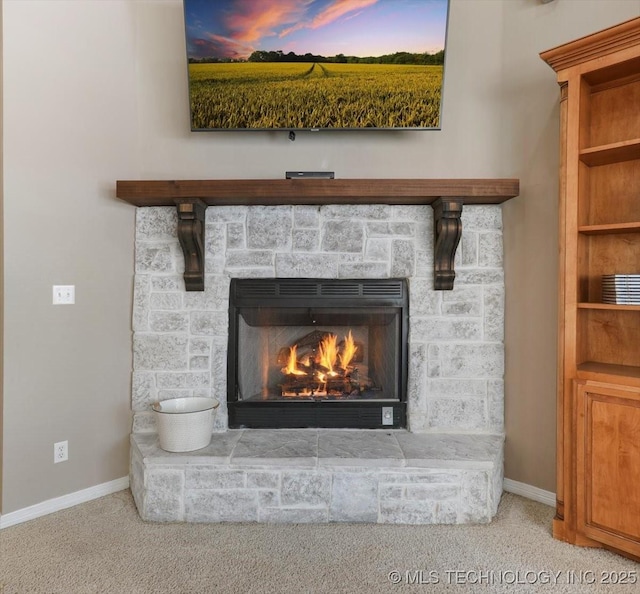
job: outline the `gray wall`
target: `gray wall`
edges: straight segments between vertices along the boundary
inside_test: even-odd
[[[0,330],[4,330],[4,226],[0,226]],[[3,458],[2,454],[3,450],[3,382],[0,381],[0,513],[2,512],[2,476]],[[3,152],[3,148],[0,144],[0,224],[3,220],[3,168],[2,164]],[[0,380],[3,378],[3,372],[4,354],[3,350],[4,338],[3,333],[0,336]],[[3,87],[2,78],[2,64],[0,61],[0,114],[2,111],[2,91]],[[0,47],[2,47],[2,7],[0,4]],[[0,138],[3,138],[3,123],[0,117]]]
[[[503,206],[503,220],[505,229],[506,325],[505,421],[507,436],[505,451],[505,477],[555,492],[555,411],[557,332],[557,269],[559,134],[559,91],[554,71],[537,56],[542,51],[640,15],[640,0],[558,0],[543,6],[537,0],[517,1],[505,0],[503,6],[503,82],[501,102],[503,106],[501,155],[511,174],[521,180],[521,196]]]
[[[285,170],[335,170],[338,177],[521,177],[522,194],[504,207],[507,284],[506,353],[507,477],[549,490],[555,490],[555,386],[556,238],[558,93],[553,72],[537,57],[540,51],[640,14],[640,0],[559,0],[543,6],[538,0],[451,0],[442,132],[300,134],[292,144],[285,133],[193,134],[188,131],[187,93],[181,1],[177,0],[3,0],[5,307],[3,489],[3,514],[126,475],[130,421],[131,326],[134,208],[115,200],[114,186],[116,179],[209,178],[281,178]],[[77,306],[51,306],[52,284],[76,284]],[[53,442],[68,439],[70,461],[53,466]]]
[[[3,514],[127,475],[131,354],[130,322],[133,267],[134,209],[114,198],[114,181],[119,177],[136,177],[135,17],[132,2],[22,1],[4,1],[4,185],[5,283],[4,448]],[[75,284],[76,306],[52,306],[53,284]],[[69,441],[69,462],[53,465],[53,443],[64,439]]]

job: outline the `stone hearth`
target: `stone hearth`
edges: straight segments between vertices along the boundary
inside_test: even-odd
[[[502,436],[447,434],[416,434],[401,430],[255,430],[232,430],[213,436],[210,446],[195,452],[176,454],[161,450],[155,435],[133,435],[132,441],[131,488],[142,519],[154,521],[224,522],[359,522],[416,524],[488,522],[496,512],[502,491]]]

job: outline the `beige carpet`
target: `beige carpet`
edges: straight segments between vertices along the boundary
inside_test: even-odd
[[[553,508],[510,494],[504,494],[497,518],[489,525],[461,526],[403,526],[346,524],[300,525],[233,524],[150,524],[140,520],[128,490],[0,531],[0,593],[5,594],[117,594],[238,592],[275,593],[400,592],[611,592],[618,594],[640,591],[640,585],[603,585],[606,576],[634,575],[640,580],[640,564],[602,550],[577,548],[551,539],[550,531]]]

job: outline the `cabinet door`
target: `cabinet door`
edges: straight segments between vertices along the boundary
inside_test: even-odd
[[[576,383],[577,439],[577,519],[578,531],[592,539],[635,556],[640,556],[640,389],[580,380]]]

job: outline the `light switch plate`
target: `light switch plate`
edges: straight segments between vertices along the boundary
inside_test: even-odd
[[[75,285],[53,285],[53,304],[75,304]]]

